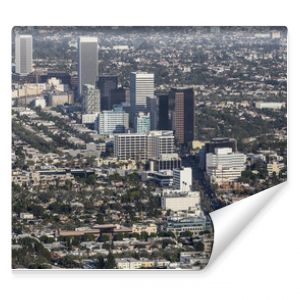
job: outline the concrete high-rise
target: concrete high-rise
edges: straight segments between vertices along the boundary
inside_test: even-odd
[[[136,113],[140,111],[145,111],[146,107],[146,101],[147,97],[153,97],[154,95],[154,74],[138,72],[132,72],[130,75],[130,98],[132,117]]]
[[[114,134],[114,154],[118,159],[125,160],[131,159],[138,160],[143,160],[160,158],[162,154],[169,154],[174,153],[174,137],[172,131],[152,131],[145,133],[134,133]]]
[[[78,66],[79,88],[79,95],[82,95],[82,88],[84,84],[89,84],[95,86],[98,76],[98,41],[96,37],[79,37],[78,42]]]
[[[82,88],[83,104],[83,109],[84,113],[88,114],[92,114],[100,112],[100,91],[97,89],[96,89],[94,85],[86,84],[84,84]]]
[[[15,40],[15,55],[16,73],[23,75],[26,75],[32,72],[32,36],[30,35],[16,35]]]
[[[175,132],[175,136],[177,144],[188,144],[192,142],[194,138],[194,92],[192,88],[172,88],[169,94],[169,108],[171,115],[171,120],[172,128]]]

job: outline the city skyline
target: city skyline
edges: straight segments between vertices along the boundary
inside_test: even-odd
[[[212,251],[214,233],[209,213],[275,185],[285,181],[287,176],[286,121],[287,88],[286,67],[286,28],[282,27],[72,27],[68,28],[14,27],[13,37],[25,34],[32,36],[30,49],[33,59],[30,72],[19,73],[19,42],[16,38],[12,69],[12,199],[13,219],[12,234],[12,268],[149,269],[202,269],[207,265]]]

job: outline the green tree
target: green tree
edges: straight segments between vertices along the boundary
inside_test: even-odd
[[[115,258],[112,252],[109,252],[109,253],[106,260],[105,268],[108,269],[114,269],[116,266]]]

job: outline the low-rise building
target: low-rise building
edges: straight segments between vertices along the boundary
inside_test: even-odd
[[[207,256],[201,252],[197,251],[189,251],[185,252],[181,252],[180,255],[180,264],[181,268],[189,268],[189,269],[194,266],[198,266],[200,268],[201,266],[205,266],[207,263]]]
[[[117,269],[142,269],[167,268],[170,264],[170,262],[166,260],[162,259],[154,260],[146,259],[142,259],[138,260],[134,258],[130,257],[126,257],[128,258],[118,258],[114,261],[116,261]]]
[[[269,163],[268,162],[267,167],[268,175],[270,176],[274,174],[274,173],[278,176],[281,170],[283,170],[285,166],[283,162],[280,162],[274,161]]]
[[[95,122],[99,114],[98,113],[95,113],[91,114],[82,114],[81,118],[82,122],[82,124],[90,124],[94,125]]]
[[[161,199],[161,205],[162,209],[174,211],[183,211],[194,210],[199,209],[200,203],[200,193],[196,191],[191,192],[183,192],[179,190],[165,190]]]
[[[173,184],[173,174],[171,171],[165,170],[166,171],[161,171],[157,172],[153,171],[148,172],[144,172],[142,175],[142,179],[145,180],[149,180],[154,182],[158,184],[163,187],[171,187]]]
[[[150,160],[150,170],[153,171],[172,170],[176,168],[181,168],[181,159],[177,153],[169,153],[167,154],[161,154],[158,158]]]
[[[52,107],[55,107],[61,105],[67,104],[71,104],[74,102],[74,98],[73,93],[69,92],[65,92],[53,91],[48,93],[48,105]]]
[[[136,223],[132,225],[132,232],[135,233],[142,234],[140,233],[145,232],[149,235],[158,233],[157,232],[157,225],[153,223],[145,224],[140,223]]]
[[[268,109],[277,110],[282,108],[286,106],[284,102],[266,102],[258,101],[260,102],[255,102],[255,107],[258,109]]]
[[[20,218],[24,220],[30,220],[34,219],[34,215],[31,213],[23,212],[25,213],[20,213]]]
[[[202,233],[209,228],[210,228],[210,223],[209,225],[208,221],[205,216],[200,216],[198,217],[193,217],[173,218],[173,217],[168,219],[165,225],[165,230],[173,232],[176,236],[179,236],[182,232],[186,232],[186,231],[190,232],[195,236],[196,236]]]
[[[118,258],[114,261],[116,261],[116,265],[118,269],[140,269],[142,265],[142,263],[138,260],[134,258]]]

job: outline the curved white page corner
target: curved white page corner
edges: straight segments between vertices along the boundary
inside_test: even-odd
[[[278,192],[284,187],[285,182],[270,188],[244,199],[232,204],[228,206],[210,213],[214,227],[214,243],[211,257],[208,265],[212,264],[216,259],[225,249],[230,243],[245,227],[266,204],[273,198],[278,196]]]

